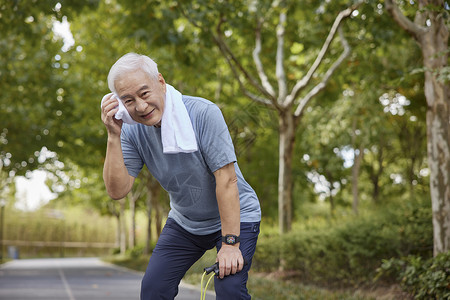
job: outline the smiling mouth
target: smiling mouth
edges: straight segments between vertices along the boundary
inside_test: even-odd
[[[149,112],[150,113],[140,116],[145,119],[149,119],[152,115],[155,109],[153,109],[153,110]]]

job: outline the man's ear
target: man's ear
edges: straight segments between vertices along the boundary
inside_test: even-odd
[[[166,85],[165,80],[162,74],[160,72],[158,75],[158,81],[163,87],[165,93],[166,91]]]
[[[158,75],[158,81],[163,84],[165,84],[165,80],[162,74],[160,72]]]

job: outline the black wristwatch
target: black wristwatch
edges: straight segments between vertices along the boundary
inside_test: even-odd
[[[222,242],[228,245],[234,245],[240,242],[240,236],[232,235],[233,234],[228,234],[224,236],[222,236]]]

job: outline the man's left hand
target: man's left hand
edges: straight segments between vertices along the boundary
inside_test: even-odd
[[[244,260],[241,252],[239,248],[239,244],[231,245],[223,244],[219,252],[218,252],[216,261],[219,262],[219,278],[223,278],[229,275],[234,274],[242,270],[244,265]]]

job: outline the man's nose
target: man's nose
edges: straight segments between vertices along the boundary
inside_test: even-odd
[[[146,107],[147,107],[147,103],[142,99],[141,98],[137,98],[136,101],[136,110],[141,112],[145,111]]]

